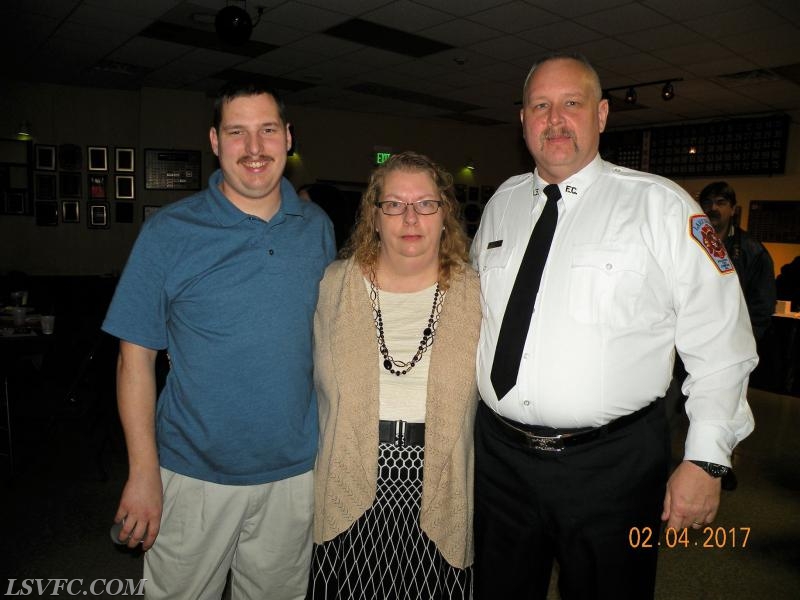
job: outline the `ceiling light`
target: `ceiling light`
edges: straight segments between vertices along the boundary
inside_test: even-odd
[[[257,18],[255,24],[245,9],[234,6],[224,6],[216,15],[214,21],[216,33],[222,41],[234,45],[242,44],[248,41],[254,27],[258,24],[265,9],[262,7],[257,7]],[[246,9],[246,0],[244,3]]]
[[[16,134],[18,139],[23,140],[29,140],[33,138],[33,134],[32,125],[28,120],[24,121],[18,126]]]
[[[667,81],[664,85],[662,89],[661,96],[663,100],[667,101],[671,100],[675,97],[675,93],[674,88],[671,81]]]
[[[637,93],[634,87],[630,86],[628,89],[625,96],[625,102],[631,104],[635,104],[637,100]]]

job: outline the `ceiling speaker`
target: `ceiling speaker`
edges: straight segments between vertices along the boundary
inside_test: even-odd
[[[252,19],[246,11],[241,8],[233,6],[226,6],[219,11],[215,18],[215,28],[218,35],[224,42],[235,45],[242,44],[249,40],[253,27]]]

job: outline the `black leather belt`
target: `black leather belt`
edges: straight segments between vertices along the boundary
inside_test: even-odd
[[[503,427],[505,432],[518,443],[537,450],[559,452],[567,448],[583,444],[597,439],[601,436],[618,431],[642,419],[652,411],[660,402],[657,400],[637,411],[621,417],[605,425],[594,428],[568,429],[559,429],[523,424],[503,417],[481,402],[481,409],[490,412]]]
[[[424,446],[425,430],[425,423],[411,423],[401,420],[395,421],[379,420],[379,442],[392,443],[400,447],[407,445],[411,445]]]

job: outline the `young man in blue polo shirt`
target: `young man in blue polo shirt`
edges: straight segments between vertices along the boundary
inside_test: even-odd
[[[299,201],[290,183],[282,177],[291,138],[282,103],[273,92],[254,84],[224,86],[216,99],[210,143],[221,164],[204,191],[158,210],[144,225],[132,251],[102,329],[121,339],[118,366],[118,404],[129,453],[129,476],[114,520],[125,521],[119,537],[146,550],[144,572],[148,598],[219,598],[230,569],[233,598],[295,599],[305,596],[310,556],[313,506],[312,469],[316,451],[317,423],[311,356],[312,325],[320,278],[335,252],[332,225],[319,206]],[[169,350],[171,367],[164,389],[156,403],[155,360],[159,348]]]

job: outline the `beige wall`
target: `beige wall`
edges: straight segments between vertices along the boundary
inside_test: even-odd
[[[203,185],[215,164],[208,141],[212,102],[202,93],[152,89],[121,91],[48,85],[8,84],[0,95],[0,137],[11,137],[19,123],[28,120],[33,126],[37,143],[48,144],[75,143],[84,149],[89,145],[107,146],[112,157],[115,145],[136,148],[136,195],[133,224],[114,223],[114,199],[109,200],[112,209],[109,230],[89,230],[86,225],[86,176],[84,164],[81,223],[37,228],[32,217],[0,216],[0,273],[17,269],[33,274],[100,274],[120,272],[140,227],[143,205],[162,205],[185,196],[186,192],[144,190],[144,148],[164,148],[202,150]],[[289,106],[289,115],[296,128],[297,156],[290,160],[286,174],[296,186],[322,179],[364,183],[372,167],[375,146],[398,150],[412,149],[428,154],[453,173],[458,184],[496,186],[511,175],[531,170],[532,163],[523,145],[518,127],[478,127],[452,122],[393,117]],[[800,132],[796,123],[792,125],[786,175],[764,178],[727,178],[737,191],[746,227],[749,200],[800,199]],[[766,244],[778,268],[800,253],[800,245]],[[686,179],[677,181],[695,196],[709,179]],[[463,168],[470,158],[477,168],[471,172]]]

